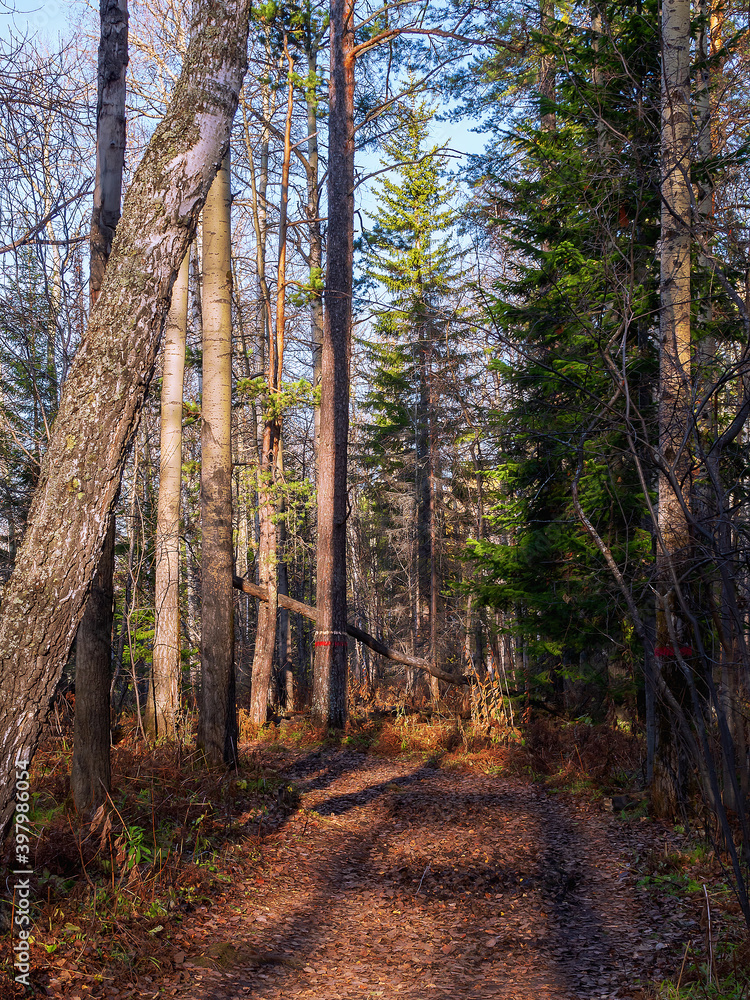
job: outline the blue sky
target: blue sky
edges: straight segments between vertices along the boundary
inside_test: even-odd
[[[6,37],[11,30],[16,33],[36,35],[45,40],[55,41],[59,35],[65,36],[70,34],[70,21],[85,8],[85,4],[76,2],[65,2],[65,0],[48,0],[36,3],[32,0],[7,0],[15,9],[11,12],[7,12],[7,5],[3,4],[4,9],[0,14],[0,32]]]
[[[9,33],[34,36],[53,47],[73,36],[74,27],[86,10],[93,5],[85,0],[44,0],[40,3],[33,0],[0,0],[0,36],[7,37]],[[471,131],[471,122],[434,121],[431,133],[432,142],[442,145],[446,144],[454,155],[450,161],[460,178],[462,171],[462,158],[454,154],[478,153],[482,149],[483,137]],[[361,176],[377,170],[381,167],[377,150],[358,155],[358,172]],[[359,209],[366,211],[372,208],[372,179],[358,190],[356,199]],[[7,4],[12,4],[16,9],[8,12]],[[354,226],[360,226],[357,218]]]

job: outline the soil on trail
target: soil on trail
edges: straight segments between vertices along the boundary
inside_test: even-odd
[[[244,998],[463,998],[516,1000],[625,998],[679,964],[680,950],[697,931],[676,899],[639,890],[630,867],[635,850],[662,849],[670,834],[652,824],[624,824],[594,806],[501,776],[449,772],[418,762],[383,759],[351,752],[296,753],[282,771],[302,791],[302,808],[263,846],[261,871],[240,873],[226,900],[187,916],[175,944],[174,972],[140,979],[138,989],[115,983],[104,992],[109,998],[177,996],[184,1000],[226,1000]]]

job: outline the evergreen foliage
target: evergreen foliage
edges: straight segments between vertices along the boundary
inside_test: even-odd
[[[451,296],[458,281],[457,254],[449,233],[456,217],[451,203],[456,187],[444,178],[447,160],[438,147],[427,144],[434,107],[413,96],[399,114],[398,127],[384,143],[383,166],[392,166],[392,175],[382,177],[377,186],[375,224],[367,236],[362,260],[369,289],[382,288],[385,302],[376,304],[372,339],[363,344],[370,376],[361,406],[370,421],[364,422],[361,460],[369,479],[361,507],[383,557],[382,583],[392,596],[391,605],[399,608],[397,630],[419,622],[417,643],[423,642],[429,601],[430,516],[444,524],[441,471],[436,465],[436,451],[443,456],[451,433],[455,433],[456,407],[452,399],[452,370],[456,362],[460,332]]]
[[[630,642],[620,595],[602,558],[574,513],[572,483],[578,484],[580,503],[637,590],[647,581],[651,562],[651,531],[641,487],[634,468],[630,424],[636,409],[653,429],[657,334],[659,180],[657,117],[659,90],[657,8],[637,13],[628,6],[612,4],[603,11],[601,32],[572,21],[555,23],[553,34],[537,40],[558,62],[553,129],[529,115],[504,136],[505,155],[477,180],[478,199],[488,220],[497,220],[515,266],[486,296],[487,311],[500,345],[491,364],[508,387],[509,403],[492,417],[492,434],[501,457],[493,474],[496,529],[502,540],[475,542],[470,549],[481,573],[477,588],[483,602],[515,612],[513,628],[545,677],[571,672],[568,664]]]

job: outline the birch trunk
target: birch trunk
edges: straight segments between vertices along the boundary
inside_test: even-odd
[[[201,697],[197,742],[210,764],[233,764],[236,759],[237,723],[235,696],[233,599],[232,590],[233,560],[231,465],[232,316],[230,163],[228,151],[206,199],[202,223],[203,307],[203,373],[201,463],[202,588],[201,673]]]
[[[192,236],[205,196],[226,147],[245,69],[249,5],[243,0],[206,0],[196,5],[193,36],[169,110],[155,132],[128,192],[99,299],[91,315],[88,330],[70,371],[13,575],[4,591],[0,627],[0,828],[5,831],[13,813],[13,781],[16,760],[31,760],[37,745],[43,720],[77,629],[104,539],[128,449],[152,374],[174,279]]]
[[[188,304],[189,252],[182,263],[172,294],[172,302],[165,330],[164,363],[161,398],[160,471],[156,536],[155,605],[155,630],[152,673],[153,686],[146,709],[146,729],[155,737],[173,739],[176,735],[176,717],[179,709],[181,665],[179,598],[180,534],[180,503],[182,460],[182,426],[183,392]]]
[[[312,714],[320,724],[342,727],[346,719],[347,639],[346,546],[347,496],[347,447],[348,443],[352,297],[354,149],[353,112],[354,87],[354,57],[353,0],[332,0],[330,7],[331,66],[329,88],[328,233],[325,296],[325,313],[321,383],[321,417],[318,472],[317,626],[316,630]]]

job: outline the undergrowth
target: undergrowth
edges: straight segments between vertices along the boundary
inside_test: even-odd
[[[181,745],[149,746],[136,739],[134,730],[112,750],[113,790],[107,803],[90,822],[82,822],[69,798],[70,735],[50,736],[36,756],[31,769],[33,845],[33,963],[37,986],[72,963],[86,972],[93,990],[104,978],[135,981],[162,968],[168,942],[178,940],[181,921],[194,909],[213,905],[238,882],[262,871],[264,841],[299,809],[299,794],[283,775],[287,761],[305,753],[348,752],[422,760],[434,766],[535,781],[552,792],[577,795],[600,804],[624,790],[637,796],[642,776],[642,745],[633,734],[583,722],[566,724],[544,720],[513,728],[500,718],[479,725],[447,709],[410,711],[403,703],[391,709],[368,707],[354,714],[343,731],[325,732],[302,715],[259,729],[242,717],[240,766],[234,771],[207,771],[199,755]],[[684,847],[634,859],[640,889],[654,888],[694,901],[697,925],[707,890],[714,906],[725,913],[723,947],[715,946],[710,971],[706,967],[707,945],[689,944],[683,965],[670,980],[644,990],[642,1000],[693,1000],[700,997],[750,1000],[747,972],[750,952],[717,856],[684,836]],[[11,973],[10,910],[0,906],[1,969]],[[638,806],[616,820],[637,823],[647,818],[645,801],[636,799]],[[301,825],[317,821],[313,813],[300,815]]]
[[[103,979],[135,977],[160,965],[164,942],[193,908],[215,902],[239,872],[248,872],[261,861],[264,835],[298,807],[298,794],[275,770],[260,762],[257,752],[244,752],[236,772],[207,771],[198,755],[176,745],[147,746],[132,735],[112,750],[112,794],[91,820],[84,823],[76,813],[69,792],[70,740],[50,737],[37,754],[31,768],[33,849],[32,914],[34,925],[32,947],[35,986],[41,986],[46,975],[72,961],[86,969],[94,983]],[[0,910],[3,950],[0,968],[12,978],[10,908],[6,900]],[[10,866],[9,844],[5,844],[6,866]]]

